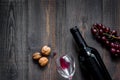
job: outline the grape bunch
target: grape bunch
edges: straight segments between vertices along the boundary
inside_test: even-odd
[[[115,30],[110,30],[110,28],[108,27],[103,26],[105,25],[99,24],[93,24],[92,29],[91,27],[91,31],[93,35],[96,39],[98,41],[103,45],[106,46],[107,49],[111,51],[109,52],[111,52],[113,56],[120,56],[120,36],[117,35],[117,31]]]

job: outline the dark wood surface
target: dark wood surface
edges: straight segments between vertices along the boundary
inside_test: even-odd
[[[89,45],[96,48],[99,52],[111,76],[113,80],[120,80],[120,60],[116,61],[111,58],[109,51],[108,51],[97,42],[93,38],[90,29],[93,23],[101,23],[114,29],[118,31],[119,35],[120,33],[120,0],[0,0],[0,80],[68,80],[63,78],[57,73],[56,68],[53,57],[49,56],[49,63],[45,68],[41,68],[37,63],[33,61],[32,56],[33,53],[40,50],[41,47],[47,44],[48,45],[52,48],[52,53],[57,51],[57,56],[68,53],[73,55],[75,59],[76,65],[76,71],[73,77],[73,80],[84,80],[78,64],[76,45],[74,45],[73,39],[69,30],[71,27],[78,26],[81,31],[83,36],[87,43]]]

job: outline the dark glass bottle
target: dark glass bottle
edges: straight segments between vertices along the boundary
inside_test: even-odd
[[[72,33],[73,37],[75,40],[77,44],[80,49],[81,53],[80,51],[79,58],[79,60],[81,69],[85,69],[86,70],[88,74],[92,76],[93,80],[112,80],[103,62],[97,50],[93,48],[88,46],[84,40],[78,28],[75,26],[75,27],[70,29],[71,33]]]

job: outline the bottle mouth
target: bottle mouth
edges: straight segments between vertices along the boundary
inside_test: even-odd
[[[76,26],[70,29],[71,34],[72,33],[79,31],[78,30],[77,26]]]

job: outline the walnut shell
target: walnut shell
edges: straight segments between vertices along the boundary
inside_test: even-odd
[[[35,52],[32,57],[33,57],[34,60],[37,60],[41,58],[42,57],[40,53],[39,52]]]
[[[45,45],[46,46],[43,46],[41,50],[42,54],[43,55],[47,56],[50,55],[51,49],[51,48]]]
[[[39,60],[40,67],[41,65],[42,67],[47,65],[48,63],[48,58],[46,57],[41,57]]]

